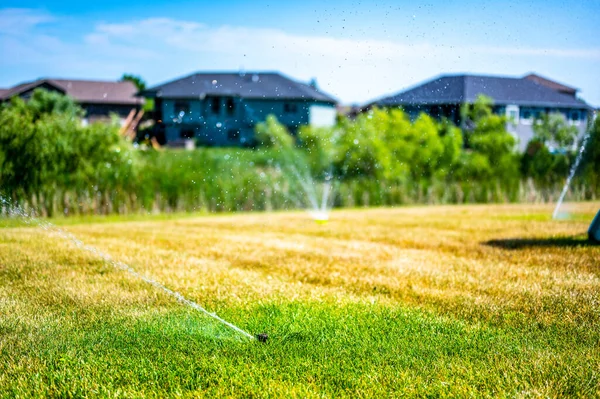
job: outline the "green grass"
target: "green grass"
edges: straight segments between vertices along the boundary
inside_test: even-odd
[[[183,294],[251,333],[267,332],[270,337],[267,344],[250,341],[205,316],[178,304],[169,296],[78,249],[62,239],[30,227],[9,227],[0,230],[0,397],[424,397],[600,397],[600,247],[586,244],[585,231],[599,205],[586,203],[571,205],[573,219],[554,221],[545,216],[553,210],[547,206],[456,206],[336,211],[328,224],[318,225],[301,213],[273,213],[72,224],[64,227],[76,236]]]

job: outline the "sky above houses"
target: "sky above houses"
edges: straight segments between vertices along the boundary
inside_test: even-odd
[[[139,74],[151,85],[199,71],[276,70],[296,79],[306,81],[316,78],[320,88],[347,104],[361,104],[405,89],[440,74],[465,73],[519,76],[534,72],[580,89],[580,96],[593,106],[600,106],[600,0],[569,2],[551,0],[539,1],[388,1],[366,2],[333,0],[275,1],[177,1],[105,0],[98,2],[59,0],[1,0],[0,6],[0,88],[42,77],[116,80],[124,73]]]

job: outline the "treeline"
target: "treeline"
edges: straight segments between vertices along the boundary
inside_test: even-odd
[[[58,214],[98,214],[144,212],[270,210],[312,206],[322,203],[323,190],[331,185],[330,205],[338,207],[433,203],[552,201],[556,199],[576,156],[576,131],[555,115],[546,116],[535,124],[535,136],[524,155],[517,153],[514,137],[505,130],[506,118],[492,113],[490,100],[484,98],[463,110],[465,125],[460,128],[447,121],[437,121],[424,114],[412,122],[402,110],[375,110],[359,115],[355,120],[343,119],[333,128],[302,128],[294,139],[274,117],[257,126],[258,146],[254,149],[228,148],[200,148],[193,151],[155,150],[141,143],[132,143],[120,135],[118,125],[94,124],[87,126],[81,124],[82,111],[70,98],[37,89],[27,103],[17,98],[0,108],[0,195],[21,206],[48,216]],[[600,123],[597,119],[591,128],[586,150],[569,199],[591,199],[600,196]],[[569,151],[551,151],[555,148],[574,148]]]

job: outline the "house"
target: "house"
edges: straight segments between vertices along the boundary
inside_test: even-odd
[[[112,114],[118,116],[123,124],[132,112],[140,110],[144,102],[143,98],[136,97],[137,89],[134,84],[128,81],[99,81],[64,79],[39,79],[34,81],[20,84],[8,89],[0,89],[0,102],[8,101],[15,95],[27,100],[34,90],[40,88],[61,93],[72,97],[79,106],[85,111],[84,124],[100,121],[109,121]]]
[[[447,118],[460,126],[461,106],[466,103],[473,103],[479,95],[485,95],[494,99],[494,112],[505,115],[510,119],[507,128],[517,139],[522,152],[534,135],[532,125],[536,117],[543,113],[561,113],[569,124],[576,126],[582,135],[585,131],[592,108],[576,96],[578,90],[534,74],[521,77],[510,77],[467,75],[444,75],[397,94],[373,102],[366,107],[402,107],[414,119],[421,111],[437,118]]]
[[[255,125],[264,121],[268,115],[272,114],[294,134],[301,125],[333,125],[336,115],[335,108],[336,100],[318,90],[315,84],[307,84],[296,81],[275,72],[206,72],[196,73],[144,90],[141,95],[155,100],[154,116],[159,136],[164,134],[164,140],[170,145],[181,145],[192,140],[205,145],[253,145]]]

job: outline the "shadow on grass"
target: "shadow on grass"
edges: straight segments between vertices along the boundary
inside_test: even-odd
[[[577,236],[573,237],[560,237],[538,238],[515,238],[492,240],[483,242],[484,245],[505,249],[541,248],[553,248],[551,247],[562,248],[579,247],[596,246],[598,245],[584,236]]]

